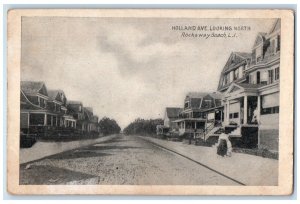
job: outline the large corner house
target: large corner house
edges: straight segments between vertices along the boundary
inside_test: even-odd
[[[48,90],[44,82],[28,81],[21,81],[20,111],[21,111],[20,121],[21,135],[34,135],[38,137],[77,136],[94,136],[99,134],[98,119],[97,115],[93,115],[93,109],[89,107],[84,107],[81,102],[72,101],[68,101],[67,98],[62,90]]]
[[[258,33],[250,53],[238,52],[232,52],[229,57],[221,73],[217,90],[219,93],[190,93],[185,97],[183,110],[178,115],[178,119],[173,120],[180,135],[187,133],[191,133],[196,137],[198,133],[203,140],[209,140],[212,138],[218,138],[218,131],[222,126],[230,137],[234,145],[249,148],[261,148],[273,151],[278,151],[279,119],[279,90],[280,68],[280,32],[281,28],[280,21],[278,18],[269,33]]]

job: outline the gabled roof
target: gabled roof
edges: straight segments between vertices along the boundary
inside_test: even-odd
[[[32,103],[26,96],[24,92],[21,89],[21,93],[20,100],[21,98],[20,104],[20,108],[23,109],[38,110],[45,110],[45,108],[44,108]]]
[[[60,93],[59,97],[61,97],[62,94],[65,98],[65,95],[63,91],[64,90],[48,90],[48,95],[50,100],[57,100],[58,93],[59,95]],[[60,100],[64,100],[62,99],[60,98]]]
[[[189,92],[186,96],[186,97],[193,98],[202,98],[208,94],[209,93],[201,92]]]
[[[166,109],[166,113],[168,118],[177,118],[179,117],[179,113],[183,110],[182,108],[174,107],[167,107]]]
[[[84,107],[86,110],[92,113],[93,113],[93,108],[91,107]]]
[[[82,103],[83,102],[70,100],[66,103],[69,105],[82,105]]]
[[[227,71],[228,70],[229,70],[242,62],[248,59],[251,59],[251,53],[241,52],[232,52],[229,57],[222,71],[223,73]]]
[[[241,83],[237,83],[235,82],[231,84],[225,93],[225,95],[226,95],[232,92],[239,91],[251,91],[256,90],[261,87],[266,86],[262,84],[255,84]]]
[[[276,19],[276,20],[269,32],[269,34],[270,34],[279,29],[281,29],[281,23],[280,19]]]
[[[215,99],[222,99],[222,94],[214,92],[213,93],[209,93],[209,95]]]
[[[44,82],[40,81],[21,81],[21,90],[25,93],[23,94],[31,95],[35,95],[42,92],[43,90],[44,94],[43,92],[42,94],[48,95],[46,87]]]
[[[88,118],[89,120],[92,119],[93,114],[94,113],[90,111],[90,107],[83,107],[84,113]]]
[[[267,33],[259,32],[256,37],[253,47],[254,48],[261,44],[262,43],[264,43],[266,39]]]

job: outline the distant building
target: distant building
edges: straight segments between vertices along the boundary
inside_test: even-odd
[[[74,120],[75,118],[77,122],[76,129],[77,129],[81,131],[86,131],[86,127],[84,122],[85,118],[84,113],[83,106],[82,102],[78,101],[69,100],[67,103],[67,112],[68,114],[73,116]]]
[[[48,97],[49,95],[48,104],[48,109],[55,113],[57,113],[57,120],[54,121],[55,126],[65,127],[69,127],[76,128],[76,121],[72,115],[67,114],[67,99],[63,91],[61,90],[48,90]]]
[[[93,112],[93,108],[89,107],[83,107],[85,119],[84,122],[85,130],[88,132],[96,132],[98,129],[98,116],[94,115]]]
[[[178,129],[177,123],[173,123],[173,121],[179,118],[180,114],[183,109],[182,108],[174,107],[167,107],[165,111],[164,118],[164,126],[169,128],[170,130],[177,129]]]

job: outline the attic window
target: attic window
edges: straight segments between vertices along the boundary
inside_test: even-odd
[[[256,62],[258,62],[262,60],[262,56],[263,54],[262,50],[262,46],[259,46],[256,50],[255,54],[256,52]]]
[[[189,106],[189,102],[185,102],[185,106],[183,107],[188,108]]]
[[[279,51],[280,51],[280,35],[277,36],[277,41],[276,52]]]
[[[275,48],[276,44],[276,42],[274,38],[272,41],[271,39],[271,45],[270,46],[271,52],[272,54],[276,53],[276,48],[275,50],[276,46]]]

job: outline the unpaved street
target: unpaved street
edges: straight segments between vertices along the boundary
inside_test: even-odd
[[[152,185],[170,185],[175,184],[179,185],[183,184],[188,185],[240,185],[233,181],[206,168],[178,155],[158,147],[138,137],[120,135],[113,139],[94,145],[66,152],[37,161],[20,165],[20,184],[46,184],[50,185],[65,184],[101,184]]]

